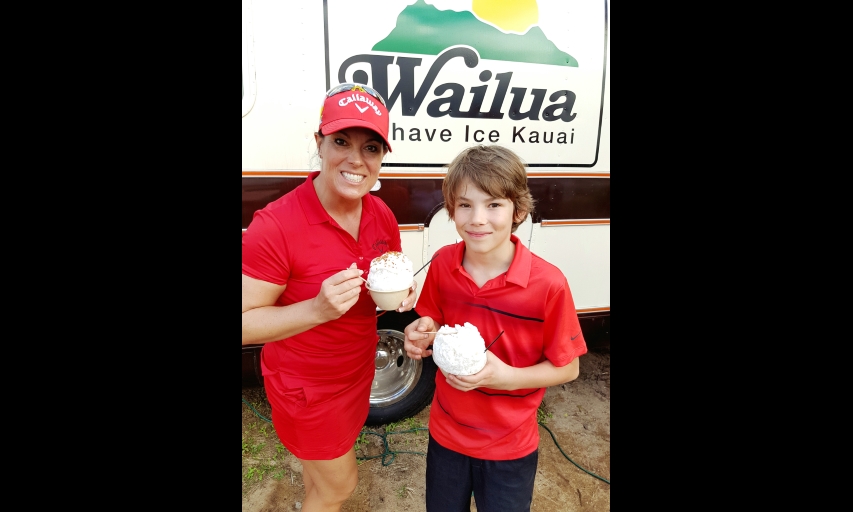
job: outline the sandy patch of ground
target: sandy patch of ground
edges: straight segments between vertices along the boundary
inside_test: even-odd
[[[610,342],[605,345],[591,348],[589,353],[581,357],[579,378],[570,383],[547,389],[542,408],[544,427],[540,425],[539,463],[534,491],[532,510],[543,512],[610,511],[610,484],[610,478]],[[345,512],[425,512],[425,455],[427,444],[427,431],[429,414],[429,407],[416,416],[399,424],[365,428],[356,455],[367,458],[359,465],[359,483],[354,493],[341,509]],[[242,491],[242,512],[279,512],[300,510],[304,496],[300,462],[278,442],[271,424],[257,416],[270,417],[269,405],[262,388],[243,390],[243,396],[255,409],[242,404],[243,442]]]

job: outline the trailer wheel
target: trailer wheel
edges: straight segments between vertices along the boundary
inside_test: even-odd
[[[386,312],[377,318],[377,332],[379,336],[377,344],[375,362],[375,374],[370,396],[370,409],[365,425],[370,426],[378,426],[401,421],[418,413],[431,403],[435,387],[436,366],[431,356],[418,361],[408,358],[404,349],[404,327],[419,317],[415,312],[402,313]]]

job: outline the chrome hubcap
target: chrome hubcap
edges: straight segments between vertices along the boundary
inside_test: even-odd
[[[408,358],[404,349],[404,334],[394,330],[380,330],[377,345],[375,359],[375,373],[370,396],[370,405],[382,407],[391,405],[399,401],[409,394],[416,384],[420,376],[422,363]]]

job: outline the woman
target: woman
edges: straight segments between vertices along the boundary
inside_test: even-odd
[[[368,193],[377,181],[383,156],[392,150],[388,141],[388,111],[381,96],[369,87],[350,83],[331,88],[323,102],[319,129],[314,135],[322,169],[311,173],[302,185],[256,212],[242,239],[242,344],[264,343],[261,366],[275,430],[284,446],[302,462],[305,497],[302,511],[337,511],[355,489],[358,476],[354,445],[368,413],[376,344],[376,307],[362,284],[372,259],[388,251],[402,251],[398,224],[391,210],[378,198]],[[417,297],[414,284],[398,311],[410,311]]]

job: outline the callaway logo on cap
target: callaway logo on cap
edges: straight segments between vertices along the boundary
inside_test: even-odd
[[[324,135],[352,127],[363,127],[377,132],[391,151],[391,146],[388,140],[389,118],[385,102],[379,93],[364,84],[346,83],[334,87],[328,91],[320,112],[320,124],[319,129]]]

